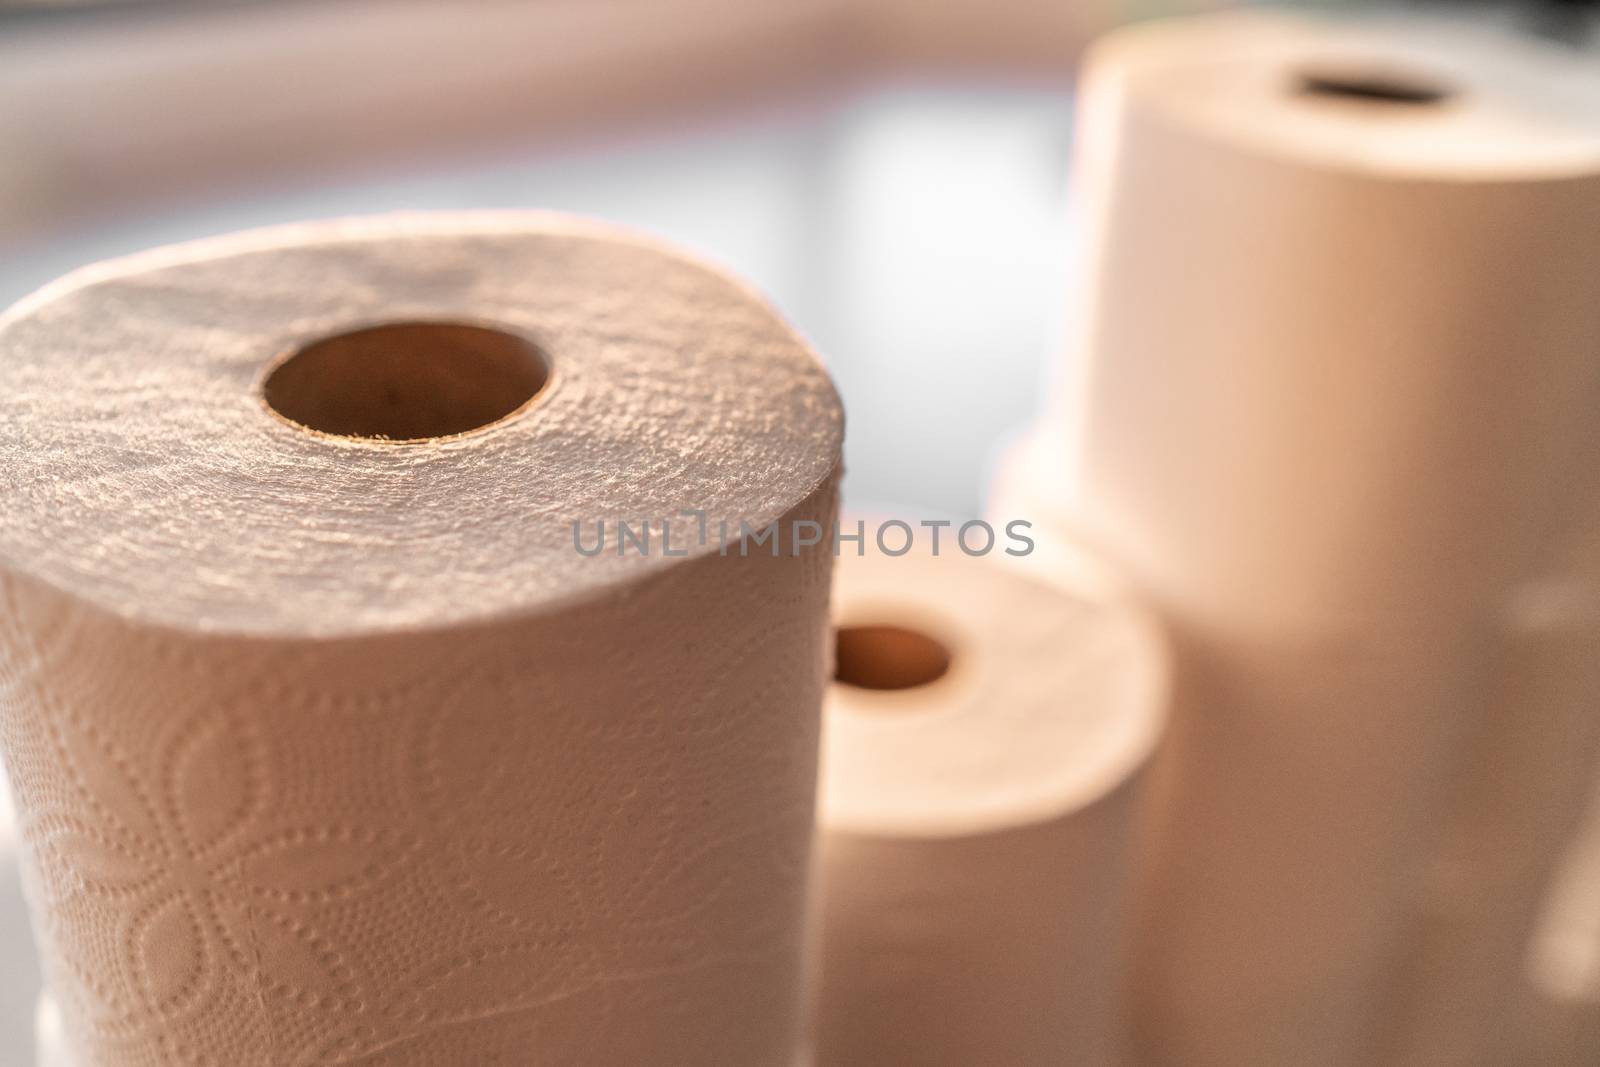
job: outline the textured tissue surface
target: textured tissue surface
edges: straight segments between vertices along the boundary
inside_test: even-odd
[[[0,323],[0,489],[0,564],[120,613],[183,627],[294,635],[361,632],[528,611],[677,563],[665,554],[581,557],[573,549],[572,521],[676,518],[679,507],[705,510],[708,524],[773,521],[826,480],[836,462],[843,421],[832,385],[805,345],[769,306],[724,276],[646,242],[550,216],[467,215],[285,227],[148,253],[75,273],[18,305]],[[408,447],[310,434],[264,414],[259,381],[276,356],[316,338],[376,322],[444,319],[496,324],[533,339],[553,363],[552,383],[524,416],[471,437]]]
[[[328,1064],[790,1064],[796,1039],[804,875],[810,831],[831,555],[827,552],[579,557],[569,520],[667,518],[690,506],[717,518],[833,520],[841,417],[829,382],[806,348],[764,305],[713,272],[644,243],[557,219],[521,217],[343,224],[249,235],[99,268],[19,307],[0,330],[0,468],[8,509],[0,524],[0,742],[16,793],[34,921],[78,1067]],[[295,338],[381,318],[456,317],[526,327],[551,357],[558,387],[528,413],[471,438],[405,446],[318,437],[269,417],[250,390],[264,363]]]

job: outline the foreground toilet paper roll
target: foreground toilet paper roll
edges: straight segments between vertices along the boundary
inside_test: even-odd
[[[34,1062],[37,1067],[76,1067],[69,1052],[60,1012],[54,1000],[47,994],[39,999],[34,1020],[34,1030],[36,1053]],[[794,1067],[815,1067],[803,1052],[798,1052],[792,1062]]]
[[[36,1067],[76,1067],[69,1051],[60,1012],[53,998],[46,994],[39,999],[34,1020],[36,1054],[34,1062]],[[793,1061],[793,1067],[814,1067],[813,1063],[800,1052]]]
[[[30,1040],[31,1007],[39,992],[38,967],[29,932],[26,906],[22,893],[17,842],[9,825],[0,825],[0,958],[6,962],[0,970],[0,1061],[26,1064],[28,1052],[32,1047]]]
[[[1088,585],[1071,594],[1051,590],[947,545],[941,555],[842,557],[836,585],[837,679],[826,702],[816,875],[815,1062],[821,1067],[1067,1063],[1090,1066],[1112,1062],[1120,1031],[1125,880],[1144,771],[1164,725],[1167,670],[1163,640],[1139,608]]]
[[[789,1063],[799,1030],[799,970],[831,557],[811,532],[832,522],[842,423],[836,394],[809,350],[769,307],[729,278],[641,239],[557,217],[516,215],[375,220],[280,229],[161,251],[78,273],[16,307],[0,325],[0,739],[18,803],[38,931],[77,1067],[163,1064]],[[737,531],[777,522],[782,542],[745,553]]]
[[[1076,387],[1065,406],[1081,420],[1081,438],[1070,453],[1090,519],[1164,599],[1202,613],[1313,625],[1333,615],[1422,615],[1490,603],[1530,570],[1548,531],[1563,520],[1580,435],[1600,399],[1600,310],[1590,280],[1600,273],[1600,68],[1560,49],[1432,22],[1338,22],[1253,11],[1141,26],[1114,34],[1091,51],[1084,87],[1076,175],[1089,246]]]

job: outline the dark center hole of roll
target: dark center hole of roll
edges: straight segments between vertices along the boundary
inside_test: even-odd
[[[1338,99],[1377,104],[1420,106],[1440,103],[1452,95],[1450,88],[1423,74],[1388,68],[1346,69],[1329,68],[1301,70],[1296,76],[1295,89],[1301,95],[1315,98]]]
[[[842,684],[870,690],[901,690],[929,684],[944,676],[950,668],[952,657],[945,645],[925,633],[895,625],[860,625],[841,627],[836,630],[836,661],[835,680]]]
[[[290,355],[271,372],[264,384],[264,400],[273,411],[297,426],[327,434],[399,442],[424,440],[466,433],[501,421],[527,405],[546,385],[551,374],[546,359],[533,343],[510,332],[478,325],[443,322],[402,322],[361,328],[311,342]]]

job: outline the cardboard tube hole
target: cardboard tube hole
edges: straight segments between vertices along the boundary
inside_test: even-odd
[[[1414,106],[1430,105],[1442,102],[1452,95],[1451,90],[1426,75],[1390,68],[1304,69],[1297,74],[1296,89],[1301,96],[1379,104]]]
[[[894,625],[843,626],[836,630],[836,662],[835,681],[862,689],[889,691],[908,689],[932,683],[945,675],[950,668],[952,657],[945,645],[925,633]]]
[[[405,322],[365,327],[314,341],[290,354],[265,379],[263,394],[269,408],[293,424],[319,433],[394,442],[419,441],[464,434],[496,423],[526,407],[550,380],[549,365],[541,352],[530,341],[504,330],[462,323],[436,322]]]

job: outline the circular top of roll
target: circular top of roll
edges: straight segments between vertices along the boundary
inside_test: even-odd
[[[844,553],[837,563],[834,595],[836,628],[875,635],[882,628],[927,639],[948,654],[947,668],[930,682],[903,688],[865,688],[835,680],[826,701],[818,818],[827,830],[886,837],[959,837],[1044,822],[1082,809],[1121,786],[1150,758],[1166,725],[1170,656],[1158,623],[1110,580],[1076,581],[1077,588],[1045,586],[990,558],[966,556],[954,545],[942,544],[938,557],[921,550],[899,557]],[[878,671],[872,684],[912,682],[937,672],[918,669],[919,652],[892,645],[883,651],[909,669]]]
[[[83,269],[19,303],[0,322],[0,566],[121,615],[189,630],[268,635],[331,635],[422,629],[551,609],[718,551],[719,522],[759,528],[781,517],[827,483],[839,460],[843,413],[829,378],[808,347],[765,301],[726,275],[640,236],[556,215],[399,216],[284,227],[181,245]],[[652,525],[651,551],[615,553],[615,521]],[[589,548],[602,520],[609,538],[598,556],[576,550],[573,523]],[[703,510],[710,535],[702,541],[684,509]],[[672,554],[661,551],[660,521],[673,520]]]
[[[1256,9],[1152,22],[1119,30],[1094,46],[1089,79],[1109,79],[1143,107],[1267,156],[1298,159],[1314,166],[1447,181],[1553,178],[1592,173],[1600,166],[1600,65],[1569,50],[1492,30],[1435,19],[1325,19]]]

